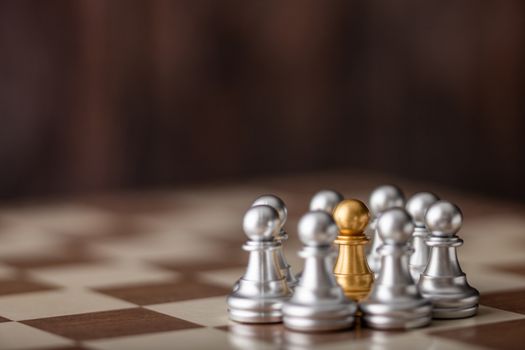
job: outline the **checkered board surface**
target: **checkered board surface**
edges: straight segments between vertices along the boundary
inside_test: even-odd
[[[0,349],[242,349],[305,348],[328,349],[350,348],[517,349],[525,349],[525,207],[519,204],[478,197],[439,187],[371,176],[343,173],[259,180],[246,183],[144,193],[126,193],[86,197],[7,203],[0,206]],[[371,188],[386,181],[399,183],[408,194],[423,190],[431,190],[460,205],[465,213],[464,228],[458,233],[466,242],[459,250],[460,260],[471,284],[482,292],[479,314],[473,318],[449,321],[433,321],[430,327],[407,332],[380,332],[358,326],[350,331],[318,334],[295,333],[285,330],[282,325],[265,325],[253,326],[229,323],[227,316],[225,298],[235,280],[243,274],[248,255],[240,248],[245,239],[240,225],[244,212],[256,196],[266,192],[283,196],[289,207],[288,231],[291,237],[285,248],[286,255],[296,272],[302,269],[302,261],[296,255],[300,245],[296,237],[296,221],[306,209],[309,197],[320,188],[336,188],[349,197],[366,199]]]

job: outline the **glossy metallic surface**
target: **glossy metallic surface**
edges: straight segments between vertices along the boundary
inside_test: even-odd
[[[334,274],[338,283],[343,289],[346,296],[354,301],[358,301],[366,297],[370,291],[374,280],[374,276],[367,263],[364,247],[367,244],[368,240],[363,231],[368,222],[369,214],[367,207],[361,201],[353,199],[349,199],[341,202],[336,208],[334,212],[334,219],[339,229],[340,233],[335,241],[339,246],[338,255],[334,269]]]
[[[409,242],[413,229],[411,218],[405,210],[400,208],[392,208],[382,214],[377,223],[377,230],[384,243],[379,249],[382,262],[378,277],[369,296],[360,303],[364,322],[370,327],[380,329],[407,329],[425,326],[431,322],[432,314],[432,303],[422,297],[411,277],[408,266],[408,258],[412,251],[410,247]]]
[[[343,195],[336,191],[332,190],[321,190],[314,195],[311,200],[309,206],[309,211],[314,211],[319,210],[324,211],[332,215],[335,208],[344,198]],[[296,276],[297,281],[301,278],[302,272],[299,272]],[[334,257],[334,264],[335,262],[335,255]]]
[[[412,245],[414,252],[410,258],[409,266],[411,274],[415,282],[417,283],[428,262],[429,256],[429,248],[425,242],[429,235],[429,231],[426,227],[425,220],[425,216],[426,212],[430,206],[440,199],[435,194],[428,192],[420,192],[415,194],[407,201],[406,208],[407,212],[411,215],[415,227],[412,237]]]
[[[268,194],[257,197],[251,206],[262,205],[267,205],[274,208],[278,212],[281,228],[286,223],[287,217],[287,208],[284,202],[280,197],[269,194]]]
[[[361,237],[369,221],[370,217],[369,211],[365,204],[356,199],[348,199],[339,203],[333,213],[333,217],[339,229],[341,235],[346,236],[352,236]]]
[[[370,209],[373,215],[377,217],[381,213],[391,208],[399,207],[403,207],[405,203],[405,198],[403,193],[401,189],[394,185],[385,185],[378,187],[371,193],[369,201]]]
[[[459,208],[450,202],[444,201],[439,201],[432,205],[427,211],[425,217],[425,222],[428,229],[432,232],[432,236],[447,237],[452,237],[458,232],[461,227],[463,218],[462,214]]]
[[[246,213],[243,219],[243,229],[245,233],[251,241],[273,241],[275,233],[280,227],[280,220],[275,209],[269,206],[263,205],[251,207]]]
[[[243,228],[249,240],[242,248],[250,253],[247,269],[244,276],[240,279],[227,299],[230,320],[246,323],[273,323],[282,321],[282,303],[291,296],[291,291],[278,265],[276,253],[282,244],[274,238],[280,227],[278,212],[272,207],[265,205],[257,205],[249,209],[245,215],[243,222]]]
[[[298,222],[298,231],[300,240],[305,246],[316,247],[331,247],[339,232],[337,227],[330,214],[322,211],[311,211],[304,215]]]
[[[372,237],[371,242],[367,251],[367,258],[369,266],[376,275],[380,269],[381,257],[376,250],[383,244],[381,238],[375,229],[377,221],[382,212],[392,208],[400,207],[404,207],[405,203],[405,198],[401,189],[393,185],[384,185],[375,189],[371,194],[369,200],[369,204],[372,215],[372,219],[366,234]]]
[[[356,304],[346,298],[343,291],[336,281],[332,272],[332,257],[335,253],[332,244],[338,233],[337,227],[330,214],[323,211],[311,211],[301,218],[298,225],[299,236],[304,245],[299,255],[305,259],[305,265],[301,279],[295,290],[291,299],[284,303],[283,310],[283,322],[286,327],[298,331],[325,331],[342,329],[352,327],[354,320],[354,315],[357,308]]]
[[[461,270],[456,249],[463,244],[462,240],[455,235],[462,225],[462,214],[458,207],[446,201],[438,201],[428,209],[425,217],[427,226],[430,231],[430,236],[426,242],[430,249],[430,257],[425,270],[421,275],[418,285],[422,295],[431,300],[434,306],[433,318],[460,318],[473,316],[477,313],[479,297],[479,292],[468,284],[465,273]]]
[[[326,212],[332,214],[336,206],[344,199],[343,195],[336,191],[332,190],[323,190],[316,193],[312,198],[309,205],[309,211],[321,210]]]
[[[275,238],[283,244],[288,240],[288,235],[284,228],[285,223],[287,219],[287,208],[283,200],[277,196],[268,194],[259,197],[253,202],[252,206],[261,205],[267,205],[273,207],[278,212],[280,221],[280,229]],[[278,259],[278,264],[283,274],[286,278],[289,287],[294,288],[298,281],[293,272],[291,267],[288,263],[281,245],[276,251],[276,255]]]

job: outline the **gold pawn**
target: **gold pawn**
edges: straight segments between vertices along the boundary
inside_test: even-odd
[[[343,289],[346,296],[355,301],[359,301],[365,298],[371,290],[374,279],[374,275],[368,265],[365,252],[365,246],[369,240],[364,233],[370,217],[369,211],[365,204],[358,200],[354,199],[350,199],[340,202],[334,210],[333,215],[335,221],[339,229],[340,233],[334,242],[339,245],[339,254],[334,269],[334,274],[338,283]]]

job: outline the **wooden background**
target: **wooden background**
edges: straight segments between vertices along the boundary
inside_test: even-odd
[[[447,184],[470,190],[523,199],[525,192],[525,2],[518,0],[493,1],[469,0],[331,1],[301,0],[234,1],[230,0],[92,0],[0,1],[0,197],[54,194],[177,185],[220,179],[234,179],[270,173],[286,173],[344,167],[366,169]]]

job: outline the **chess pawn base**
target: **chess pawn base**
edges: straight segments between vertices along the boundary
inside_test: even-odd
[[[475,289],[469,286],[467,281],[465,275],[451,278],[445,277],[439,278],[422,275],[419,282],[421,294],[426,298],[432,301],[433,305],[433,318],[442,319],[449,319],[464,318],[473,316],[478,312],[479,292]],[[432,293],[425,293],[431,289]]]
[[[364,315],[363,318],[364,322],[373,328],[383,330],[409,329],[422,327],[428,325],[432,319],[431,315],[432,305],[428,300],[422,299],[407,300],[405,303],[397,302],[394,304],[387,304],[377,301],[362,301],[360,307]]]
[[[227,300],[229,315],[230,319],[237,322],[246,323],[275,323],[282,322],[282,308],[283,302],[289,298],[291,293],[285,278],[277,268],[275,252],[281,244],[277,242],[249,242],[242,248],[250,252],[250,259],[246,273],[238,282],[235,286],[233,292],[228,296]]]
[[[382,257],[382,275],[380,275],[368,299],[361,302],[360,307],[363,313],[363,321],[372,328],[384,330],[407,329],[422,327],[427,325],[431,322],[432,316],[432,303],[421,296],[408,271],[408,257],[412,251],[411,247],[400,248],[384,245],[377,251]]]
[[[456,248],[462,245],[463,241],[459,237],[443,238],[432,237],[427,240],[427,244],[432,248],[428,265],[426,269],[419,279],[418,286],[421,294],[426,298],[432,301],[433,305],[433,318],[449,319],[470,317],[476,314],[478,309],[479,296],[479,292],[468,284],[466,276],[461,269],[457,257]]]
[[[307,332],[332,331],[350,328],[354,322],[354,316],[357,309],[357,305],[346,298],[341,288],[336,284],[331,275],[328,274],[329,280],[322,280],[323,271],[331,271],[331,266],[322,264],[331,264],[335,252],[331,248],[314,248],[306,247],[299,253],[302,257],[307,259],[305,265],[305,279],[295,288],[294,296],[283,305],[283,320],[287,328],[297,331]]]
[[[254,283],[250,281],[246,281],[241,279],[237,291],[235,292],[226,299],[229,306],[229,316],[231,320],[243,323],[277,323],[282,322],[282,306],[283,302],[282,298],[278,296],[273,298],[268,296],[259,299],[255,299],[239,294],[239,290],[243,290],[243,287],[252,289],[261,287],[256,285],[246,286]],[[270,282],[264,289],[280,289],[283,287],[278,284],[286,284],[284,277],[281,283],[276,283],[273,287]]]
[[[286,323],[286,327],[295,331],[308,332],[314,332],[333,331],[345,329],[352,327],[354,323],[354,317],[356,310],[355,305],[349,303],[342,305],[321,305],[315,310],[311,310],[311,306],[305,306],[298,304],[286,304],[285,309],[284,322]]]

